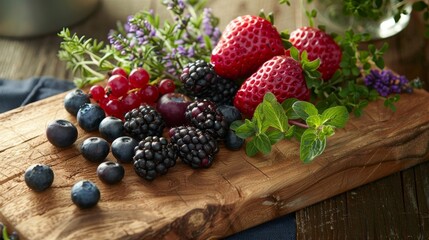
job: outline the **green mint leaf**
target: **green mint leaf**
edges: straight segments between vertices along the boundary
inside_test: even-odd
[[[306,120],[307,125],[311,128],[317,129],[315,128],[318,128],[321,124],[322,126],[322,121],[320,115],[310,115],[312,116],[308,116],[308,118]]]
[[[281,105],[272,93],[269,93],[265,94],[264,99],[262,104],[264,104],[263,108],[264,120],[264,125],[278,129],[283,132],[287,130],[288,126],[288,120],[286,116],[286,114]]]
[[[281,131],[276,129],[274,129],[270,131],[266,133],[266,134],[270,141],[271,145],[273,145],[281,140],[285,138],[285,134]],[[289,129],[288,130],[289,132]]]
[[[332,107],[327,109],[321,114],[321,118],[324,125],[331,125],[338,128],[343,128],[347,122],[349,117],[349,115],[346,107],[342,106],[335,106],[337,107]]]
[[[322,154],[326,147],[326,137],[324,136],[319,136],[317,135],[315,130],[313,129],[309,129],[305,130],[301,137],[300,154],[300,158],[304,163],[308,163],[318,156]]]
[[[316,107],[312,104],[308,102],[302,101],[296,101],[292,106],[292,108],[295,112],[301,119],[305,120],[310,116],[319,114],[318,113],[318,111]]]
[[[235,131],[235,130],[243,124],[246,123],[242,120],[236,120],[230,124],[230,129]]]
[[[299,119],[300,117],[296,114],[292,108],[292,105],[299,100],[295,98],[291,98],[284,100],[281,105],[283,106],[282,107],[285,112],[288,119]]]
[[[244,123],[238,127],[234,128],[236,129],[234,130],[237,136],[243,139],[253,136],[256,134],[256,128],[255,123],[247,119],[246,119]]]
[[[264,154],[268,154],[271,150],[271,142],[269,138],[266,134],[262,133],[255,136],[253,140],[254,140],[255,146],[258,150]]]
[[[257,134],[258,133],[262,132],[269,127],[263,126],[265,115],[264,116],[264,111],[263,109],[265,104],[262,101],[257,107],[254,112],[254,114],[252,118],[252,123],[253,121],[256,126],[257,130]]]
[[[286,133],[284,133],[284,138],[289,139],[291,139],[295,134],[295,132],[297,128],[295,125],[291,125],[293,126],[290,126]]]
[[[255,143],[255,139],[251,139],[250,141],[247,141],[245,150],[246,154],[247,155],[251,157],[255,156],[258,152],[258,148],[257,148]]]
[[[324,125],[321,130],[320,133],[320,134],[324,136],[329,137],[333,135],[334,135],[335,131],[334,132],[334,127],[330,125]]]

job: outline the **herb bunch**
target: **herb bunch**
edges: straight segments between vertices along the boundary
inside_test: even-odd
[[[117,66],[129,70],[138,67],[142,67],[148,70],[154,81],[166,77],[177,80],[183,66],[188,63],[200,59],[209,60],[212,49],[222,35],[218,27],[218,20],[209,8],[205,8],[206,1],[184,0],[163,0],[162,2],[171,15],[171,19],[163,21],[152,10],[139,12],[129,18],[125,24],[118,24],[117,29],[112,29],[108,36],[109,44],[92,39],[78,36],[65,29],[58,34],[63,40],[60,45],[59,58],[67,62],[67,67],[72,70],[75,77],[75,84],[79,88],[105,80],[105,73]]]
[[[272,146],[279,141],[285,139],[290,139],[294,137],[300,142],[300,158],[304,163],[308,163],[324,152],[327,142],[327,138],[335,134],[335,128],[343,128],[348,120],[349,116],[347,109],[343,106],[337,106],[328,108],[321,112],[311,103],[291,98],[286,100],[280,104],[272,93],[267,93],[264,97],[263,101],[256,109],[252,118],[241,121],[234,122],[231,127],[240,138],[247,139],[245,151],[248,156],[253,156],[260,152],[264,154],[271,152]]]

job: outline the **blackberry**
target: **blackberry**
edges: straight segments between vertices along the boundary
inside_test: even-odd
[[[218,143],[214,137],[209,133],[196,128],[192,126],[179,126],[170,130],[171,141],[177,149],[177,153],[180,159],[186,164],[194,168],[207,168],[211,166],[215,157],[219,150]]]
[[[180,80],[183,84],[183,86],[188,95],[194,97],[198,97],[206,95],[210,91],[210,87],[217,81],[217,75],[214,70],[213,65],[203,60],[197,60],[197,61],[189,63],[185,66],[180,77]]]
[[[186,107],[185,115],[186,119],[194,126],[199,129],[210,132],[215,138],[220,139],[224,138],[228,129],[228,125],[222,113],[218,110],[216,105],[212,102],[203,98],[202,100],[196,100]]]
[[[236,82],[221,77],[217,77],[217,78],[216,82],[212,85],[211,86],[207,94],[203,96],[202,97],[207,99],[213,102],[218,106],[223,105],[233,105],[233,99],[235,95],[238,90],[239,86]],[[201,97],[197,96],[197,99],[201,99]]]
[[[125,133],[139,141],[143,140],[148,136],[161,136],[163,132],[165,126],[165,122],[159,112],[158,112],[152,107],[148,105],[142,105],[138,108],[133,109],[126,113],[124,119],[125,119],[124,126]]]
[[[133,158],[134,162],[134,169],[137,174],[141,177],[147,180],[154,180],[157,176],[166,174],[169,168],[173,167],[176,164],[177,154],[172,144],[168,142],[167,138],[155,136],[150,136],[139,142],[139,145],[135,149],[135,154]]]

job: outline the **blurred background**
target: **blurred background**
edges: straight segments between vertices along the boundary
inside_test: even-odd
[[[70,72],[65,70],[65,64],[57,60],[57,53],[59,46],[60,40],[56,35],[61,28],[59,24],[71,25],[71,31],[76,33],[80,36],[84,36],[106,41],[109,30],[115,27],[118,21],[125,22],[127,17],[141,10],[153,9],[163,16],[168,17],[164,7],[160,5],[161,0],[73,0],[69,1],[35,0],[29,5],[24,4],[27,0],[0,0],[0,67],[0,78],[11,79],[24,79],[29,77],[47,75],[62,79],[74,79]],[[400,74],[406,75],[410,80],[419,77],[427,83],[429,75],[426,70],[428,66],[428,54],[427,40],[423,38],[424,24],[420,15],[413,13],[407,27],[397,35],[381,40],[375,41],[376,45],[386,40],[390,45],[390,49],[386,55],[386,65]],[[220,28],[223,29],[227,23],[238,15],[249,14],[258,14],[262,8],[266,13],[273,12],[275,16],[275,24],[279,30],[289,29],[291,32],[294,28],[308,24],[304,11],[304,6],[301,0],[291,0],[291,6],[278,4],[278,0],[236,0],[232,1],[218,0],[209,0],[208,5],[220,19]],[[26,5],[27,12],[14,13],[18,5]],[[44,2],[62,2],[64,7],[45,4],[38,4]],[[46,13],[53,12],[45,15],[43,21],[39,20],[36,11]],[[40,22],[46,21],[46,29],[40,28]],[[39,25],[30,29],[37,21]],[[11,26],[17,30],[11,32]],[[26,25],[31,26],[25,30]]]

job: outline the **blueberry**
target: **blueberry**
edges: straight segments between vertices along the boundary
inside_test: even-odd
[[[59,120],[55,120],[49,123],[46,130],[46,134],[48,141],[52,144],[57,147],[66,147],[70,146],[76,141],[78,134],[77,128],[70,122],[66,120],[60,119]]]
[[[241,112],[235,107],[234,106],[226,105],[222,105],[218,107],[218,109],[222,114],[224,117],[225,121],[226,121],[228,126],[233,122],[236,120],[241,120],[242,118]]]
[[[65,96],[64,101],[64,106],[66,110],[66,111],[75,116],[76,116],[81,106],[86,103],[90,103],[90,99],[88,95],[84,93],[81,89],[76,89],[72,91],[71,91]]]
[[[115,184],[119,182],[123,179],[125,172],[124,167],[120,164],[116,162],[111,161],[107,161],[102,163],[97,167],[97,175],[100,179],[102,181],[105,183],[110,184]]]
[[[77,114],[77,118],[78,124],[81,128],[88,132],[90,132],[95,131],[99,129],[100,122],[105,118],[105,113],[104,111],[99,105],[90,103],[85,103],[79,110]]]
[[[91,137],[84,140],[80,147],[80,151],[84,158],[89,161],[94,162],[101,162],[105,160],[109,153],[110,147],[107,141],[99,137]]]
[[[229,129],[224,140],[225,146],[227,149],[232,150],[239,150],[242,146],[244,143],[244,139],[238,137],[233,130]]]
[[[99,131],[102,137],[108,141],[111,142],[115,140],[115,139],[124,135],[124,128],[122,120],[118,118],[110,116],[108,116],[102,120],[99,126]]]
[[[78,182],[72,187],[71,193],[71,197],[74,204],[83,209],[88,208],[95,206],[98,202],[100,198],[100,192],[97,186],[92,182],[88,180],[82,180]]]
[[[50,187],[52,184],[54,179],[54,175],[53,171],[48,165],[40,164],[36,164],[27,168],[24,175],[25,182],[28,187],[33,190],[39,192],[43,191]]]
[[[111,147],[113,156],[120,162],[125,163],[131,163],[133,160],[135,147],[138,145],[138,141],[133,138],[127,136],[123,136],[116,139],[112,142]]]

